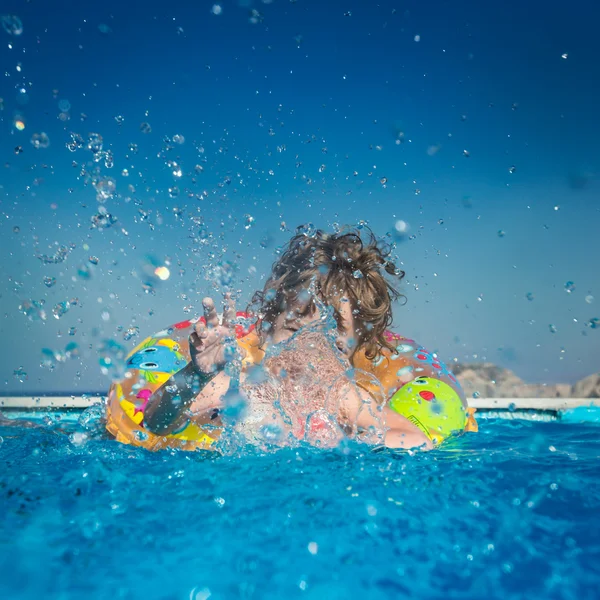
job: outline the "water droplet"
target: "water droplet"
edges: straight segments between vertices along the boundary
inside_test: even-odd
[[[23,313],[30,321],[36,321],[40,320],[43,321],[47,319],[46,313],[43,307],[45,302],[44,300],[36,301],[32,300],[30,301],[25,301],[19,305],[19,311]]]
[[[262,22],[264,18],[262,14],[256,9],[251,9],[249,17],[249,22],[253,24],[257,24]]]
[[[66,99],[61,99],[58,103],[58,107],[61,112],[69,112],[71,108],[71,103]]]
[[[76,359],[80,357],[80,350],[78,345],[74,342],[71,342],[67,344],[65,348],[65,352],[66,358],[71,359]]]
[[[472,397],[475,399],[479,398],[481,395],[478,391],[474,391],[476,392],[473,392]]]
[[[589,320],[588,326],[592,329],[600,329],[600,319],[598,318],[593,318]]]
[[[104,410],[101,404],[96,404],[83,411],[78,420],[78,426],[93,435],[103,433],[104,429]]]
[[[464,151],[463,149],[463,156],[468,158],[469,156],[470,158],[470,154],[469,151],[465,149]]]
[[[78,266],[77,272],[77,276],[81,279],[83,280],[87,280],[91,279],[92,273],[90,267],[88,267],[88,265],[83,264]]]
[[[124,331],[123,336],[124,341],[128,341],[135,337],[139,336],[139,327],[137,326],[130,326]]]
[[[107,212],[100,212],[91,217],[92,228],[99,229],[107,229],[117,222],[117,217]]]
[[[138,430],[134,431],[134,436],[138,441],[142,442],[146,441],[149,437],[148,433],[145,432],[145,431]]]
[[[88,139],[86,143],[86,148],[92,152],[95,155],[101,154],[103,147],[103,138],[100,134],[96,133],[91,133],[88,135]]]
[[[28,377],[27,372],[22,368],[24,367],[20,366],[18,368],[13,371],[13,376],[21,383],[22,383],[29,378]]]
[[[534,297],[533,293],[529,292],[526,295],[527,300],[529,301],[533,301],[534,299]]]
[[[594,296],[590,294],[588,295],[586,295],[585,300],[586,303],[591,304],[594,302]]]
[[[81,447],[85,445],[89,439],[87,434],[83,432],[74,432],[69,435],[69,440],[73,445],[77,447]]]
[[[410,228],[409,224],[405,221],[400,219],[395,222],[393,228],[392,233],[395,239],[399,241],[403,241],[407,236]]]
[[[178,187],[176,186],[174,186],[170,188],[169,187],[168,192],[170,197],[173,198],[177,198],[179,195],[180,191]]]
[[[31,143],[35,149],[41,149],[48,148],[50,144],[49,136],[44,132],[39,133],[34,133],[31,138]]]
[[[567,293],[571,293],[575,290],[575,286],[574,282],[570,281],[567,281],[565,284],[564,288]]]
[[[221,5],[217,4],[214,4],[212,7],[211,11],[213,15],[221,15],[223,10]]]
[[[18,36],[23,33],[23,25],[21,20],[18,16],[14,15],[5,15],[0,18],[4,31],[10,35]]]
[[[500,237],[504,237],[506,234],[504,230],[498,230],[497,234],[499,238]]]
[[[80,134],[75,133],[71,133],[71,141],[66,144],[69,151],[74,152],[84,147],[85,142],[83,138]]]
[[[170,277],[170,273],[169,269],[165,266],[160,266],[155,268],[154,273],[156,277],[162,281],[166,281]]]
[[[218,287],[229,288],[233,283],[237,268],[231,261],[224,261],[208,270],[207,275],[207,279],[214,281]]]
[[[98,265],[99,263],[99,259],[95,256],[90,256],[88,260],[89,260],[90,263],[94,265]]]
[[[516,168],[514,165],[509,168],[509,173],[512,174],[515,172]]]
[[[113,199],[116,189],[116,181],[111,177],[106,177],[98,180],[94,185],[96,192],[96,199],[98,203],[102,204],[109,200]]]
[[[361,270],[357,269],[352,274],[355,279],[360,279],[364,277],[364,276]]]
[[[37,255],[37,258],[45,264],[57,264],[61,263],[65,261],[67,257],[69,252],[69,248],[65,246],[59,246],[55,254],[53,255],[49,255],[45,254]]]
[[[13,229],[13,233],[17,234],[20,233],[20,227],[18,226],[14,226]]]
[[[69,301],[64,301],[56,304],[52,310],[52,313],[55,319],[59,319],[63,316],[69,311],[70,305]]]
[[[251,215],[247,214],[243,216],[245,220],[244,224],[244,228],[248,230],[249,229],[253,226],[255,219]]]
[[[104,340],[100,345],[98,349],[99,361],[100,368],[102,373],[110,378],[113,382],[122,380],[125,375],[126,369],[126,358],[127,352],[125,348],[113,340]]]
[[[41,350],[42,358],[40,365],[41,367],[46,369],[53,370],[56,366],[57,362],[57,358],[54,351],[47,348],[44,348]]]
[[[152,129],[150,124],[146,122],[144,122],[140,124],[140,131],[145,134],[147,134],[151,133]]]
[[[260,434],[265,442],[269,444],[278,444],[284,441],[284,430],[278,425],[274,423],[268,423],[270,424],[263,425],[260,429]]]
[[[170,169],[171,169],[172,175],[175,178],[181,178],[183,174],[181,167],[179,166],[177,162],[173,161],[169,161],[167,164]]]
[[[118,125],[122,125],[123,124],[125,120],[124,116],[120,115],[118,115],[114,117],[115,121]]]
[[[113,154],[111,150],[106,150],[108,151],[104,152],[105,163],[104,163],[106,168],[109,169],[114,167],[114,159]]]
[[[260,246],[265,249],[269,248],[272,245],[273,241],[273,237],[269,234],[268,233],[262,237],[260,241]]]
[[[549,331],[554,334],[555,333],[557,332],[557,329],[555,325],[551,324],[549,326]]]
[[[383,186],[385,186],[387,183],[388,179],[386,177],[382,177],[380,180],[380,184]]]
[[[112,28],[106,24],[102,23],[101,22],[98,26],[98,28],[99,32],[104,35],[110,35],[112,32]]]
[[[172,139],[173,142],[180,145],[184,144],[185,140],[184,136],[180,134],[175,134]]]
[[[563,53],[561,56],[562,59],[566,60],[568,57],[568,53]]]

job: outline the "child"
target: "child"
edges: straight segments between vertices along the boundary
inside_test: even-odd
[[[362,439],[395,448],[431,447],[431,441],[416,425],[384,405],[385,397],[373,395],[355,384],[349,370],[358,355],[374,360],[385,350],[395,351],[385,333],[392,320],[392,301],[400,296],[383,273],[400,279],[405,275],[388,260],[390,249],[378,242],[370,231],[365,241],[361,230],[332,234],[316,231],[312,236],[302,232],[292,238],[276,263],[263,290],[255,293],[252,305],[258,318],[253,340],[240,343],[242,369],[238,380],[226,372],[226,365],[237,359],[232,341],[236,315],[232,298],[226,295],[223,318],[220,322],[213,300],[204,298],[204,319],[197,321],[189,338],[190,362],[153,393],[145,406],[143,425],[152,433],[163,436],[181,428],[191,414],[197,424],[218,423],[232,393],[243,397],[246,406],[236,425],[252,440],[269,433],[280,441],[291,438],[311,439],[317,443],[333,445],[345,436]],[[321,325],[329,316],[334,322],[332,344],[328,342],[328,327]]]

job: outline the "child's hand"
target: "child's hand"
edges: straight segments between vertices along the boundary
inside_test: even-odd
[[[189,338],[189,346],[192,364],[198,373],[206,375],[222,370],[226,363],[232,359],[235,346],[235,321],[236,313],[234,303],[231,298],[230,294],[225,294],[225,307],[222,322],[219,324],[219,318],[213,300],[209,298],[203,298],[204,313],[206,324],[199,320]]]

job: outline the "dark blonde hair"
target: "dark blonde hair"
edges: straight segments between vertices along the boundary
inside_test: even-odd
[[[262,291],[257,291],[252,298],[251,307],[258,318],[257,329],[260,336],[267,330],[266,324],[273,325],[279,314],[294,302],[303,291],[311,290],[312,296],[305,309],[313,313],[316,307],[314,296],[333,308],[338,327],[342,327],[339,309],[341,297],[349,298],[355,321],[357,334],[355,351],[363,349],[370,360],[376,358],[383,348],[393,349],[383,333],[392,323],[392,302],[403,296],[389,283],[385,274],[395,277],[399,281],[406,275],[389,260],[391,249],[389,245],[377,239],[370,229],[364,226],[360,229],[355,228],[332,234],[300,226],[272,267],[272,272]]]

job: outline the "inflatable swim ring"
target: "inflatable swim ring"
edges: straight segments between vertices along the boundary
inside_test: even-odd
[[[370,361],[362,353],[353,360],[357,384],[376,398],[388,399],[391,408],[414,423],[436,444],[453,434],[467,430],[477,430],[476,422],[467,407],[463,392],[457,380],[440,360],[413,341],[387,331],[388,340],[395,346],[395,352],[385,351],[376,361]],[[126,359],[128,368],[124,379],[112,385],[109,391],[107,403],[107,429],[117,441],[154,450],[166,448],[179,448],[185,450],[209,449],[219,437],[219,428],[208,427],[189,421],[177,431],[165,436],[155,435],[144,427],[144,410],[152,394],[174,374],[183,368],[190,360],[188,338],[196,320],[182,321],[146,339],[133,349]],[[238,344],[246,351],[244,365],[260,363],[264,355],[253,325],[247,328],[238,324],[235,331]],[[246,313],[238,312],[237,317],[247,318]]]

